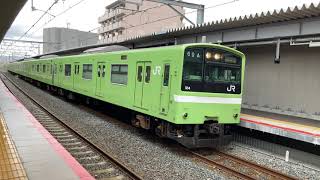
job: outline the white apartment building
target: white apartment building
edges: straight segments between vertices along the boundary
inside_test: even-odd
[[[99,43],[108,43],[122,41],[128,38],[137,36],[141,36],[150,34],[154,32],[162,32],[172,28],[175,28],[183,26],[182,22],[183,18],[176,12],[168,6],[164,4],[152,2],[145,0],[118,0],[113,3],[107,6],[106,5],[106,9],[105,14],[97,19],[101,25],[98,31],[99,35]],[[183,7],[175,7],[179,12],[184,12]]]

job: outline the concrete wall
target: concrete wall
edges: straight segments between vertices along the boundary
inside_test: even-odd
[[[320,48],[310,48],[306,46],[281,46],[281,60],[280,64],[274,64],[275,46],[267,45],[269,46],[251,47],[239,49],[246,54],[247,58],[245,81],[245,87],[243,101],[243,107],[278,113],[298,116],[320,120],[320,66]]]
[[[85,32],[73,29],[63,28],[45,28],[43,32],[43,41],[45,42],[43,46],[43,53],[55,52],[56,51],[73,48],[90,45],[95,44],[97,44],[98,40],[98,34],[94,33]]]

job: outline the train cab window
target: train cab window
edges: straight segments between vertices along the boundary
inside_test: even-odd
[[[151,66],[146,66],[146,73],[145,82],[148,83],[150,82],[151,72]]]
[[[114,83],[118,84],[122,84],[126,85],[127,83],[128,69],[128,65],[112,65],[111,68],[111,82]]]
[[[141,82],[142,80],[142,66],[138,66],[137,78],[138,82]]]
[[[65,64],[65,76],[71,76],[71,64]]]
[[[82,77],[84,79],[92,79],[92,64],[83,64],[83,68]]]
[[[166,64],[168,65],[165,65],[164,72],[163,86],[168,86],[169,84],[170,70],[170,65]]]

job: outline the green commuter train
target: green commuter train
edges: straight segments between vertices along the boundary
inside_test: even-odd
[[[7,70],[37,84],[42,84],[62,95],[72,98],[79,96],[85,97],[89,101],[99,100],[131,110],[132,114],[131,122],[135,126],[154,131],[157,135],[175,140],[186,147],[210,147],[227,141],[230,136],[230,125],[239,124],[245,66],[245,58],[244,54],[234,49],[221,45],[205,43],[188,44],[151,48],[113,51],[109,52],[94,52],[68,56],[48,56],[38,59],[33,59],[10,63]]]

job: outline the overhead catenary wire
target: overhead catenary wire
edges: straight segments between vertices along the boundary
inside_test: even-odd
[[[26,36],[29,31],[33,28],[34,28],[37,23],[51,10],[54,5],[58,3],[58,0],[54,0],[54,1],[44,13],[31,25],[29,29],[22,34],[17,40],[21,40],[24,36]],[[7,51],[8,48],[13,45],[14,42],[12,42],[11,45],[10,44],[6,50],[3,51]]]
[[[165,18],[159,19],[153,21],[140,24],[136,25],[132,25],[132,26],[125,29],[129,29],[141,26],[148,24],[150,24],[162,21],[181,16],[179,15],[173,15],[175,16],[170,16]],[[225,5],[233,3],[240,0],[233,0],[231,1],[230,1],[218,4],[204,8],[205,9],[209,9]],[[124,16],[124,17],[141,12],[144,12],[151,9],[157,8],[164,5],[158,5],[153,7],[141,10],[135,11]],[[80,0],[80,1],[71,6],[57,15],[55,16],[57,17],[65,13],[69,10],[86,0]],[[89,40],[97,37],[93,36],[93,37],[89,37],[83,38],[79,40],[80,42],[81,43],[87,40]],[[39,30],[47,24],[51,22],[54,18],[47,22],[31,34],[33,34]],[[197,10],[193,11],[185,13],[186,14],[190,14],[198,12],[196,11]],[[97,27],[86,32],[91,32],[99,28],[100,26]],[[67,41],[63,41],[60,43],[64,43],[72,41],[73,40],[65,40]]]
[[[181,16],[179,15],[173,15],[175,16],[170,16],[165,18],[159,19],[153,21],[140,24],[136,25],[130,25],[132,26],[125,28],[128,29],[129,29],[145,25],[154,23],[162,21],[173,18]],[[237,1],[241,1],[239,0],[232,0],[230,1],[229,1],[222,3],[214,5],[204,8],[205,10],[208,9],[214,8],[225,5],[233,3]],[[80,39],[80,42],[82,42],[86,40],[93,39],[93,37],[88,38]],[[184,14],[190,14],[198,12],[196,11],[198,10],[193,10],[195,11],[191,11]],[[157,7],[158,7],[160,6],[156,6],[154,7],[148,8],[144,10],[139,11],[141,12],[142,11],[146,11],[148,9],[153,9]],[[68,41],[62,41],[61,43],[70,42]],[[97,30],[99,28],[98,26]]]
[[[62,15],[73,8],[78,5],[84,1],[87,1],[85,0],[81,0],[79,1],[73,5],[66,9],[60,13],[56,15],[55,16],[55,17],[51,19],[47,22],[42,25],[42,26],[38,28],[29,35],[29,37],[33,35],[33,34],[37,32],[45,26],[51,22],[57,17]],[[152,9],[154,9],[160,7],[165,5],[163,5],[159,6],[159,5],[155,6],[145,9],[141,10],[139,10],[135,11],[136,10],[131,10],[134,11],[124,16],[122,17],[126,17],[137,13],[146,11]],[[93,30],[87,31],[90,32],[99,28],[100,26],[96,28],[94,28]]]
[[[175,16],[170,16],[165,18],[159,19],[152,21],[140,24],[126,28],[127,29],[128,29],[141,26],[148,24],[150,24],[166,20],[177,17],[181,16],[179,15],[173,15]],[[218,4],[204,8],[205,10],[208,9],[209,9],[225,5],[233,3],[237,1],[240,1],[238,0],[232,0],[227,2],[226,2],[219,4]],[[191,11],[184,14],[190,14],[198,12],[196,11],[198,10],[193,10],[195,11]],[[197,26],[196,24],[195,26]]]
[[[140,12],[145,12],[152,9],[158,8],[163,6],[167,6],[165,5],[158,5],[148,8],[140,10],[131,10],[134,11],[130,13],[123,16],[121,17],[123,18]],[[80,43],[81,43],[86,40],[89,40],[94,38],[96,37],[88,37],[90,38],[86,38],[80,39]],[[91,32],[100,28],[102,26],[98,26],[98,27],[92,29],[88,31],[85,32]],[[74,40],[67,40],[65,41],[61,41],[61,43],[64,43],[72,41]],[[50,22],[47,22],[46,24],[36,30],[37,31],[39,30],[47,24]],[[57,15],[56,16],[62,15],[61,14],[61,13]],[[78,4],[80,3],[77,3],[74,5]],[[71,7],[75,7],[73,6],[75,5],[71,6]],[[85,1],[83,0],[80,2]],[[127,8],[126,10],[128,10]],[[79,34],[78,36],[80,36]]]
[[[26,37],[30,37],[35,33],[41,29],[46,25],[52,21],[59,16],[60,16],[64,14],[68,11],[70,10],[84,1],[86,0],[81,0],[76,3],[72,5],[58,14],[54,16],[54,17],[44,24],[39,28],[31,33]],[[45,14],[47,14],[58,1],[59,0],[55,0],[53,4],[45,11],[44,10],[44,14],[29,28],[19,39],[16,40],[20,40],[25,36],[26,36],[31,29],[34,28],[37,23],[43,18]],[[7,51],[10,47],[11,46],[12,46],[14,42],[12,42],[11,45],[9,45],[7,49],[3,51],[3,52]],[[2,52],[1,54],[3,54]]]
[[[72,5],[58,14],[47,22],[46,22],[41,26],[34,31],[30,34],[29,33],[29,37],[30,37],[35,33],[37,32],[45,26],[51,22],[56,18],[64,14],[76,6],[80,4],[85,1],[87,0],[81,0],[76,3]]]
[[[58,3],[58,0],[54,0],[54,1],[48,9],[40,16],[37,20],[24,34],[17,39],[20,40],[26,35],[27,35],[28,32],[33,28],[34,28],[37,23],[51,10],[54,5]]]

